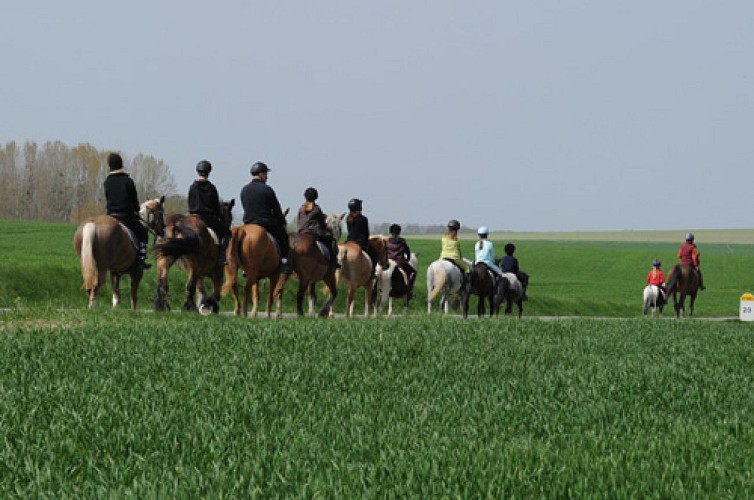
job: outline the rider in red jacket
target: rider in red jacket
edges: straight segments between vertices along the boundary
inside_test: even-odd
[[[679,248],[678,256],[682,264],[691,266],[697,273],[699,277],[701,290],[705,290],[701,269],[700,271],[699,253],[695,244],[694,243],[694,237],[693,233],[687,233],[685,243]]]
[[[666,292],[665,281],[665,276],[661,268],[661,264],[660,260],[656,259],[652,262],[653,269],[649,273],[647,277],[647,283],[650,285],[654,285],[661,289],[664,292]]]

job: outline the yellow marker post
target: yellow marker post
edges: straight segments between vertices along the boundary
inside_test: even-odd
[[[741,296],[740,307],[740,321],[754,321],[754,295],[747,292]]]

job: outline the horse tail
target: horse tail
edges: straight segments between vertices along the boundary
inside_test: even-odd
[[[429,268],[432,272],[428,274],[428,290],[430,290],[428,296],[428,302],[433,301],[436,296],[440,293],[446,285],[447,279],[447,273],[444,272],[438,273],[433,272],[434,267]],[[435,274],[437,274],[437,278],[438,279],[434,280]]]
[[[677,288],[679,282],[681,278],[681,267],[677,265],[671,269],[670,276],[670,280],[669,284],[667,288],[666,296],[670,297]]]
[[[239,230],[232,230],[230,241],[228,245],[227,252],[226,278],[222,286],[221,293],[224,296],[228,294],[237,281],[237,268],[240,254],[239,247],[241,244],[241,238],[238,238]]]
[[[83,286],[85,290],[91,290],[98,287],[98,272],[97,265],[94,254],[94,246],[96,242],[96,226],[94,222],[89,222],[82,228],[81,264],[82,268]]]
[[[178,258],[184,255],[196,252],[201,248],[201,241],[196,231],[188,227],[175,225],[174,229],[185,237],[177,238],[175,237],[166,239],[155,245],[157,255],[161,257],[165,256],[169,257]]]

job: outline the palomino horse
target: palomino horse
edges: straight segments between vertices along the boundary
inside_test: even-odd
[[[645,316],[651,311],[653,316],[657,311],[661,315],[663,314],[663,310],[666,303],[666,296],[657,285],[648,285],[644,288],[643,295],[644,304],[643,313]]]
[[[676,264],[671,269],[668,275],[669,279],[669,283],[666,296],[673,296],[674,308],[676,313],[676,317],[679,318],[682,311],[685,317],[685,311],[684,304],[686,296],[690,296],[689,315],[693,317],[694,305],[700,282],[698,274],[691,266],[684,264]],[[677,298],[678,294],[680,294],[680,299]]]
[[[307,291],[309,292],[309,315],[313,317],[316,300],[316,293],[315,286],[318,281],[324,281],[329,292],[329,296],[319,312],[319,317],[328,317],[332,304],[337,296],[337,289],[335,275],[335,270],[330,264],[330,260],[326,258],[315,239],[312,235],[303,233],[290,234],[291,255],[293,259],[293,266],[299,281],[299,285],[296,297],[297,314],[303,317],[303,301]],[[327,216],[326,225],[335,242],[339,241],[341,234],[341,223],[346,213],[344,213],[340,215],[331,214]],[[331,247],[325,250],[331,252]]]
[[[387,301],[388,305],[387,317],[391,317],[393,312],[394,299],[399,298],[403,298],[404,312],[408,311],[409,303],[410,299],[408,294],[409,286],[407,282],[408,278],[396,264],[394,260],[388,259],[388,267],[383,270],[382,266],[378,266],[377,271],[377,291],[378,293],[375,306],[377,316],[381,314],[382,303]],[[411,253],[409,263],[416,271],[418,264],[418,258],[416,253]]]
[[[451,261],[444,259],[439,259],[431,263],[427,271],[427,312],[431,313],[433,301],[438,294],[441,294],[440,307],[446,315],[449,310],[449,300],[452,294],[458,294],[462,303],[464,299],[465,292],[462,288],[463,278],[461,270]],[[467,265],[472,263],[465,258]]]
[[[471,268],[470,279],[469,293],[464,295],[464,300],[462,301],[463,313],[463,317],[467,319],[471,295],[478,295],[478,301],[477,314],[480,319],[485,315],[485,302],[489,302],[489,310],[490,317],[494,316],[497,312],[495,305],[496,284],[492,272],[486,264],[482,263],[474,263]]]
[[[105,283],[107,272],[110,271],[111,285],[113,295],[112,302],[113,307],[117,307],[120,302],[119,284],[121,275],[129,273],[131,280],[131,309],[137,309],[137,290],[143,275],[143,269],[138,265],[136,244],[132,238],[130,231],[115,218],[107,215],[101,215],[85,219],[76,230],[73,241],[75,251],[80,260],[82,268],[83,286],[89,296],[89,307],[92,308],[96,302],[99,288]],[[160,237],[164,234],[164,224],[163,198],[148,200],[141,204],[140,217],[149,230]]]
[[[346,283],[348,288],[345,316],[350,318],[353,314],[355,292],[358,287],[365,287],[365,317],[369,316],[370,309],[373,305],[375,282],[371,260],[367,253],[355,242],[350,241],[339,244],[339,261],[342,267],[336,271],[336,280],[337,284]],[[380,236],[374,236],[369,239],[369,243],[376,252],[378,259],[377,264],[387,267],[387,256],[384,238]],[[329,316],[335,316],[332,308]]]
[[[498,311],[502,302],[506,302],[505,315],[511,315],[514,302],[518,309],[518,317],[521,318],[523,311],[523,303],[525,295],[525,291],[528,287],[529,277],[527,273],[521,272],[517,275],[513,273],[504,273],[500,280],[495,300],[496,302],[495,307]]]
[[[220,292],[223,280],[224,266],[220,258],[217,237],[199,216],[193,215],[172,214],[166,220],[166,238],[160,240],[155,246],[156,250],[158,275],[157,284],[157,295],[155,301],[155,311],[170,310],[168,299],[169,284],[168,275],[171,267],[175,262],[180,269],[189,274],[185,287],[185,300],[182,308],[187,311],[198,311],[203,314],[219,313]],[[221,222],[229,232],[232,220],[232,211],[236,200],[221,203],[222,218]],[[204,288],[204,277],[212,279],[213,288],[211,297],[207,298]],[[199,290],[198,309],[195,297],[197,286]]]
[[[234,312],[235,316],[247,316],[250,294],[252,301],[251,317],[256,317],[259,303],[259,281],[266,278],[270,278],[270,286],[266,309],[267,317],[271,318],[271,307],[274,295],[276,312],[276,318],[282,318],[282,295],[289,275],[280,272],[280,254],[276,243],[262,226],[255,224],[245,224],[233,228],[227,253],[226,280],[221,290],[224,296],[231,290],[235,304]],[[237,276],[240,267],[246,275],[246,280],[244,288],[243,307],[239,300]],[[287,208],[284,215],[288,213]]]

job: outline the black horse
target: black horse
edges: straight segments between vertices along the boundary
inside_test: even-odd
[[[469,292],[462,294],[463,317],[467,319],[471,294],[478,296],[478,304],[477,313],[480,318],[485,315],[485,302],[489,302],[490,316],[496,315],[499,309],[495,307],[496,286],[492,271],[483,263],[477,263],[472,265],[470,275]]]
[[[527,273],[521,272],[517,276],[511,273],[504,273],[500,280],[495,299],[495,306],[498,311],[503,302],[506,302],[505,315],[511,315],[514,302],[518,308],[518,317],[521,318],[523,311],[523,302],[525,299],[525,291],[528,287],[529,277]]]

